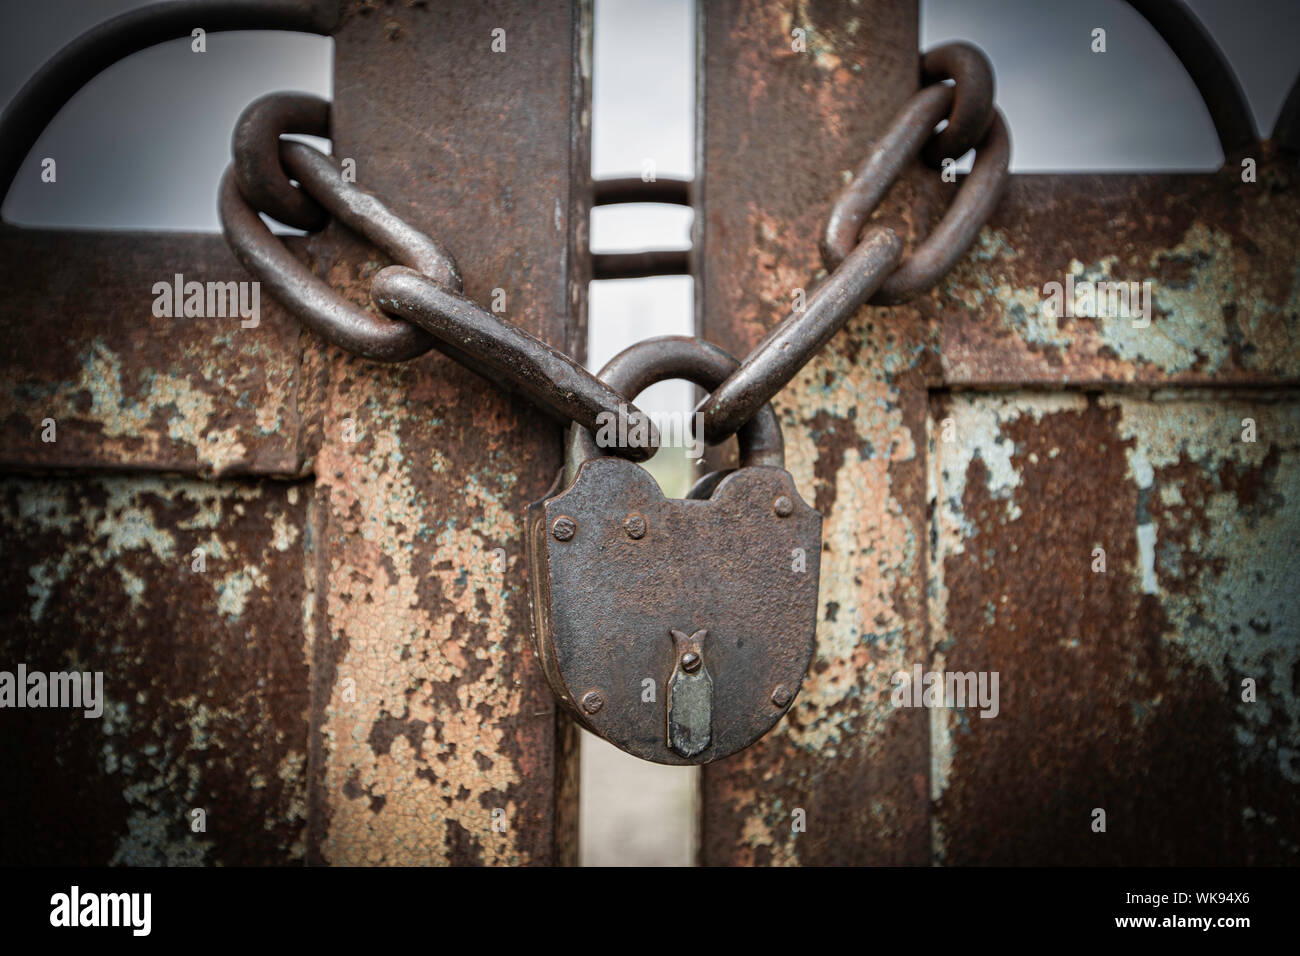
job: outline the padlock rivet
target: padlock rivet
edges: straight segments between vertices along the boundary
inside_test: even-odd
[[[551,532],[553,536],[556,540],[561,542],[571,540],[574,536],[576,532],[576,523],[572,518],[562,515],[555,519],[552,525]]]
[[[688,652],[681,657],[681,667],[690,674],[698,670],[701,664],[701,659],[699,655],[694,652]]]
[[[582,707],[587,714],[593,715],[599,711],[603,705],[603,696],[597,691],[593,690],[586,693],[582,699]]]
[[[783,518],[791,515],[794,509],[792,500],[787,495],[780,495],[773,501],[773,510],[776,515]]]
[[[629,538],[636,540],[643,538],[646,533],[647,526],[645,517],[639,513],[633,512],[628,515],[623,524],[625,531]]]
[[[792,701],[792,695],[788,688],[783,684],[778,684],[772,693],[771,700],[774,705],[779,708],[784,708]]]

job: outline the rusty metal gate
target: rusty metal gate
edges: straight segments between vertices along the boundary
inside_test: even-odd
[[[1016,175],[972,249],[935,290],[899,307],[864,307],[774,401],[785,435],[787,468],[824,520],[815,659],[795,704],[768,738],[703,770],[702,864],[1294,863],[1300,842],[1300,557],[1300,445],[1295,94],[1273,142],[1255,144],[1195,33],[1163,26],[1204,92],[1224,144],[1225,168],[1208,175]],[[531,646],[522,519],[561,466],[560,428],[438,353],[383,366],[327,345],[266,296],[258,326],[151,317],[156,281],[248,279],[221,236],[38,231],[0,225],[0,549],[0,667],[104,672],[103,714],[95,723],[58,709],[3,714],[2,755],[24,772],[0,775],[0,863],[561,864],[576,862],[577,727],[557,711]],[[192,27],[299,29],[335,38],[332,146],[402,218],[455,251],[470,299],[504,295],[510,321],[581,359],[590,278],[687,268],[695,278],[697,334],[739,356],[750,353],[820,267],[817,240],[837,191],[918,84],[917,0],[849,4],[727,0],[698,4],[697,180],[654,197],[695,207],[690,257],[592,258],[586,241],[591,204],[616,200],[588,176],[592,13],[588,0],[536,9],[507,0],[468,4],[296,1],[269,4],[193,3],[146,29],[102,30],[54,64],[0,157],[2,179],[41,174],[28,150],[56,107],[112,60]],[[288,243],[295,255],[360,306],[381,263],[367,244],[334,223]],[[1149,282],[1151,324],[1064,315],[1044,297],[1050,282]],[[998,674],[997,713],[897,704],[900,673]],[[909,243],[930,230],[957,188],[917,165],[882,211]],[[489,39],[504,28],[512,55],[496,57]],[[1134,3],[1159,27],[1163,4]]]

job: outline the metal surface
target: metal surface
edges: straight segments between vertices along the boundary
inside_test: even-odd
[[[1279,112],[1271,138],[1282,148],[1292,153],[1300,152],[1300,77],[1297,77],[1287,95]]]
[[[947,125],[926,142],[922,154],[931,168],[940,169],[944,159],[957,160],[980,142],[988,131],[994,116],[995,88],[991,65],[982,51],[968,43],[950,42],[928,51],[921,58],[922,86],[932,85],[947,79],[954,80],[952,105]]]
[[[584,463],[571,487],[529,508],[528,531],[536,646],[553,691],[586,728],[635,756],[666,764],[707,763],[748,747],[781,718],[787,706],[772,701],[774,687],[799,688],[811,656],[815,622],[820,516],[799,499],[787,472],[770,466],[747,467],[727,477],[709,500],[665,499],[652,477],[635,463],[604,456]],[[622,521],[630,509],[644,518],[647,533],[637,539],[626,534]],[[775,515],[770,502],[783,494],[797,502],[788,516]],[[563,538],[546,532],[563,516],[575,530]],[[808,556],[805,567],[791,557],[800,552]],[[673,631],[692,636],[675,641]]]
[[[318,526],[314,559],[324,575],[313,616],[316,686],[312,714],[315,777],[308,858],[333,863],[543,864],[573,859],[575,800],[568,729],[530,655],[522,537],[524,511],[561,467],[560,431],[528,403],[513,401],[438,355],[397,366],[376,366],[330,350],[323,408],[324,444],[316,458]],[[440,238],[465,264],[465,294],[475,301],[491,302],[494,287],[504,290],[506,318],[567,354],[581,356],[583,272],[576,233],[587,221],[588,80],[578,65],[590,61],[591,12],[587,3],[557,3],[546,17],[507,0],[475,4],[352,5],[335,40],[334,153],[355,159],[357,176],[413,227]],[[333,221],[319,236],[329,251],[316,262],[332,286],[364,302],[374,267],[364,249]],[[487,40],[498,27],[509,37],[509,55],[494,54]],[[355,422],[357,442],[343,441],[344,419]],[[355,701],[344,694],[346,677],[355,679]]]
[[[601,457],[583,464],[573,485],[529,508],[528,533],[538,655],[556,696],[587,729],[639,758],[674,765],[706,763],[739,752],[766,734],[786,711],[770,699],[777,685],[798,690],[811,657],[815,627],[820,516],[800,500],[787,472],[767,465],[741,469],[724,480],[709,500],[665,499],[650,473],[623,458]],[[671,632],[708,632],[700,651],[712,687],[706,703],[698,696],[674,715],[670,693],[679,662]],[[627,512],[642,514],[648,530],[640,540],[629,537],[622,526]],[[576,531],[562,540],[547,531],[561,515],[570,519]],[[789,517],[774,515],[770,502],[782,494],[797,502]],[[712,715],[707,744],[700,748],[706,714]],[[807,554],[806,568],[797,571],[796,548]],[[674,716],[680,719],[677,732],[666,729]]]
[[[12,770],[0,776],[0,860],[9,865],[233,866],[302,864],[306,854],[307,796],[310,785],[307,717],[311,697],[310,644],[302,639],[303,609],[313,590],[301,556],[311,522],[310,483],[213,481],[157,476],[97,475],[0,478],[0,583],[9,597],[0,624],[2,670],[100,672],[99,717],[74,709],[4,710],[0,756]],[[203,571],[194,570],[195,551],[207,556]],[[205,813],[203,829],[195,830],[195,810]]]
[[[279,140],[282,133],[328,134],[329,103],[317,98],[298,94],[270,94],[249,105],[239,119],[233,139],[234,161],[222,184],[219,205],[224,232],[237,256],[287,308],[326,340],[370,359],[406,361],[433,347],[493,383],[527,397],[560,420],[594,428],[607,415],[627,428],[645,427],[648,445],[624,450],[625,457],[643,461],[657,446],[657,432],[647,416],[572,360],[514,324],[501,319],[462,296],[463,281],[454,258],[442,246],[401,219],[373,195],[346,180],[332,158],[305,144]],[[320,229],[330,216],[367,238],[404,266],[390,266],[375,274],[370,297],[393,321],[388,321],[348,302],[317,278],[279,244],[257,214],[260,210],[299,228]]]
[[[328,214],[410,268],[455,292],[463,290],[463,281],[457,264],[449,251],[435,240],[409,225],[369,192],[347,182],[332,158],[308,145],[294,142],[279,142],[279,153],[284,170],[301,183],[301,189],[311,196],[319,198]]]
[[[862,309],[773,401],[785,435],[787,465],[804,497],[824,516],[815,654],[807,677],[785,720],[751,749],[703,769],[700,859],[703,864],[928,864],[928,720],[921,710],[892,710],[880,679],[926,655],[925,381],[920,373],[929,341],[913,303],[882,312]],[[735,354],[748,354],[820,267],[816,243],[839,183],[847,181],[865,146],[877,138],[916,89],[919,75],[916,3],[890,0],[863,5],[798,6],[753,0],[715,0],[698,6],[697,127],[696,310],[699,333]],[[917,189],[939,185],[936,173],[924,168],[901,184]],[[914,193],[899,187],[886,196],[884,213],[895,214]],[[807,53],[791,52],[791,32],[798,27],[809,37]]]
[[[655,203],[691,206],[692,181],[663,176],[652,180],[646,180],[636,177],[623,177],[593,180],[593,206],[624,204]]]
[[[1295,391],[1181,389],[1096,395],[1035,390],[935,395],[931,416],[938,437],[946,420],[960,442],[935,439],[930,470],[935,503],[931,670],[999,674],[998,716],[983,720],[976,710],[933,710],[931,747],[934,861],[954,865],[1294,865],[1300,829],[1300,789],[1292,743],[1300,732],[1300,629],[1295,612],[1300,578],[1300,406]],[[1257,422],[1259,441],[1241,441],[1242,419]],[[1105,833],[1093,830],[1097,810],[1105,811]]]
[[[1256,143],[1249,105],[1228,61],[1216,42],[1183,0],[1127,0],[1128,4],[1149,22],[1175,55],[1195,84],[1213,122],[1225,160],[1234,159],[1241,150]]]
[[[1242,183],[1239,168],[1206,175],[1150,174],[1016,175],[980,238],[977,249],[920,308],[934,322],[939,365],[935,379],[954,387],[1002,388],[1020,385],[1091,387],[1174,384],[1259,386],[1300,382],[1300,319],[1295,249],[1300,248],[1300,172],[1285,157],[1260,150],[1257,183]],[[1127,309],[1096,308],[1098,315],[1070,314],[1044,291],[1071,282],[1114,282],[1136,293]]]
[[[825,515],[815,657],[804,685],[763,688],[768,707],[791,711],[764,741],[703,773],[705,863],[1290,863],[1297,845],[1294,551],[1297,484],[1297,186],[1293,158],[1263,149],[1256,185],[1237,176],[1017,176],[967,258],[933,291],[886,314],[865,310],[777,396],[794,480]],[[50,667],[104,665],[110,717],[92,734],[49,713],[0,739],[8,764],[32,769],[4,785],[4,859],[67,862],[533,863],[572,860],[576,743],[525,651],[520,509],[559,467],[555,428],[434,354],[399,368],[362,364],[306,335],[267,297],[260,326],[150,319],[148,288],[178,271],[204,282],[244,278],[219,237],[1,229],[0,424],[6,469],[302,475],[293,485],[151,476],[6,478],[0,517],[5,591],[20,598],[0,637],[8,657]],[[507,3],[460,8],[350,5],[337,50],[335,146],[414,228],[445,238],[468,263],[468,298],[506,289],[512,319],[572,355],[585,337],[589,12],[578,4],[565,19],[528,16]],[[719,0],[699,7],[702,58],[695,264],[701,332],[743,355],[818,267],[810,242],[838,182],[917,84],[915,4],[889,0],[858,9]],[[1003,673],[1000,717],[892,708],[890,675],[912,665]],[[1152,324],[1058,315],[1044,304],[1043,284],[1070,276],[1151,282]],[[360,308],[377,265],[364,243],[336,226],[286,244]],[[922,233],[953,190],[908,169],[881,214],[909,240]],[[607,539],[624,549],[658,541],[653,507],[610,515]],[[618,712],[619,697],[588,687],[578,703],[589,719]],[[659,676],[686,662],[666,629],[652,649]],[[508,59],[462,41],[500,26],[512,37]],[[193,806],[224,807],[201,836],[183,826]],[[714,676],[714,629],[668,626],[701,638],[699,656]],[[205,576],[188,570],[187,548],[223,555]],[[666,746],[666,688],[659,677],[653,736]],[[592,525],[575,511],[566,544],[581,546]],[[726,471],[708,476],[702,493],[726,496]],[[43,417],[58,418],[58,443],[38,441]],[[1097,805],[1109,810],[1109,835],[1087,827]],[[790,52],[791,28],[808,31],[809,52]],[[781,493],[762,521],[789,520]],[[1241,699],[1244,679],[1259,683],[1259,703]],[[735,574],[755,558],[736,546]]]
[[[239,193],[232,170],[227,170],[221,181],[218,203],[223,232],[239,262],[281,303],[305,325],[330,343],[369,359],[390,362],[406,361],[421,355],[433,346],[434,338],[416,326],[372,313],[342,297],[327,283],[314,275],[274,236],[255,210]],[[405,250],[396,250],[400,259]]]
[[[735,373],[737,362],[724,350],[698,338],[679,336],[663,336],[644,340],[628,347],[608,361],[599,374],[599,379],[622,394],[633,397],[656,382],[674,378],[683,378],[705,388],[713,388]],[[770,406],[765,404],[749,417],[737,434],[740,463],[742,467],[765,465],[784,468],[784,444],[779,425]],[[566,464],[566,482],[572,481],[580,464],[601,454],[616,454],[622,457],[630,457],[621,446],[597,447],[596,435],[587,429],[575,426],[569,430]]]
[[[706,629],[699,629],[690,634],[674,629],[669,632],[673,641],[676,664],[667,684],[666,735],[670,749],[684,758],[694,757],[704,752],[711,743],[713,682],[708,670],[704,652],[704,641],[708,633]]]
[[[591,254],[593,279],[621,279],[663,275],[684,275],[690,273],[690,250],[649,250],[639,252]],[[610,205],[630,203],[658,203],[691,206],[692,183],[687,180],[664,178],[647,181],[637,178],[615,178],[595,181],[593,185],[593,205]]]
[[[1006,182],[1011,146],[1004,119],[992,105],[992,72],[987,60],[972,47],[964,45],[953,50],[943,46],[926,55],[934,76],[958,74],[958,79],[970,78],[973,90],[964,98],[955,88],[939,83],[924,88],[908,100],[835,203],[828,217],[822,243],[823,260],[829,270],[837,269],[857,243],[860,231],[903,170],[912,164],[940,120],[950,116],[958,118],[957,128],[947,127],[934,142],[955,152],[937,154],[954,162],[971,146],[970,137],[982,126],[984,135],[974,143],[977,158],[970,174],[964,178],[947,214],[925,240],[907,256],[871,299],[874,305],[894,305],[908,300],[932,288],[965,253],[1000,198]],[[942,136],[953,129],[950,140]]]
[[[813,291],[804,309],[792,312],[750,352],[738,370],[721,383],[699,405],[706,441],[715,445],[734,433],[792,379],[886,280],[902,258],[902,242],[891,229],[873,227],[835,271]]]
[[[1005,123],[993,104],[993,70],[982,53],[968,44],[946,44],[924,55],[921,74],[928,85],[905,104],[832,208],[822,241],[823,260],[831,274],[817,285],[802,308],[797,307],[758,344],[735,373],[700,404],[706,438],[713,445],[724,439],[781,390],[865,302],[886,306],[906,301],[930,289],[962,258],[1001,197],[1007,174],[1010,146]],[[859,239],[861,231],[903,170],[912,165],[924,145],[928,161],[937,166],[945,159],[952,162],[977,145],[976,163],[941,222],[913,252],[903,256],[901,239],[887,226],[876,226]],[[950,122],[938,135],[931,132],[945,116]],[[940,83],[945,77],[956,80],[952,87]]]
[[[281,133],[306,134],[324,138],[329,138],[329,104],[327,100],[306,94],[272,93],[263,96],[248,105],[238,118],[232,138],[232,150],[234,179],[240,193],[250,206],[289,226],[311,232],[320,230],[327,223],[329,213],[315,200],[307,189],[294,187],[282,162]]]
[[[649,250],[640,252],[592,253],[592,278],[598,280],[609,280],[638,278],[665,275],[689,275],[690,250]]]
[[[65,233],[0,227],[0,396],[0,468],[27,472],[51,469],[159,471],[222,476],[273,475],[293,478],[308,470],[313,429],[312,372],[302,361],[301,325],[266,296],[256,330],[241,328],[241,318],[159,318],[151,315],[152,287],[161,280],[170,286],[179,272],[187,282],[228,282],[244,275],[221,236],[79,231]],[[40,441],[46,418],[56,422],[56,441]]]
[[[581,365],[515,325],[500,320],[465,297],[460,296],[415,270],[394,266],[380,271],[373,280],[372,296],[377,304],[391,315],[400,316],[437,336],[440,350],[495,383],[526,396],[565,424],[571,421],[584,428],[597,429],[605,419],[616,423],[620,433],[644,429],[648,437],[645,446],[624,446],[617,453],[632,460],[646,460],[658,447],[658,432],[650,418],[622,394],[592,374]]]

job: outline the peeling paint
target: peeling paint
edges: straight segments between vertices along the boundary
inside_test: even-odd
[[[103,672],[104,713],[96,722],[52,712],[25,715],[25,733],[0,735],[5,761],[31,768],[29,773],[0,781],[0,803],[16,812],[25,807],[23,828],[5,834],[5,862],[71,862],[118,865],[198,865],[301,862],[305,854],[307,707],[306,661],[291,627],[297,616],[280,603],[302,589],[298,556],[284,554],[273,539],[303,525],[305,503],[290,506],[285,486],[222,483],[151,476],[115,476],[91,478],[7,479],[0,483],[0,549],[12,558],[0,565],[0,588],[27,596],[0,626],[0,658],[56,669]],[[208,812],[206,832],[192,831],[190,813],[195,807]],[[199,546],[208,554],[206,571],[193,570],[191,551]],[[260,778],[268,782],[253,794],[248,783]]]
[[[997,721],[966,721],[956,711],[931,713],[931,748],[934,856],[939,863],[1292,861],[1300,847],[1293,825],[1297,796],[1292,743],[1300,733],[1300,706],[1292,676],[1300,661],[1297,537],[1300,512],[1287,504],[1300,495],[1300,407],[1288,393],[1180,390],[1089,397],[1068,393],[957,394],[936,399],[932,436],[947,418],[954,443],[932,442],[930,492],[937,505],[931,612],[935,668],[1000,671],[1003,707]],[[1092,840],[1086,816],[1091,806],[1107,806],[1114,841]],[[1015,774],[1017,790],[990,793],[983,782],[989,774]],[[1243,441],[1242,418],[1255,419],[1258,441]],[[1243,678],[1255,680],[1259,698],[1245,700]]]
[[[1270,185],[1241,184],[1235,176],[1018,176],[973,249],[941,285],[943,378],[952,385],[1021,385],[1029,383],[1187,382],[1204,385],[1300,378],[1300,271],[1293,252],[1300,241],[1300,197],[1294,170],[1272,162],[1264,178]],[[1064,283],[1069,275],[1078,281],[1149,282],[1152,312],[1149,327],[1124,315],[1095,317],[1058,315],[1045,289],[1047,283]]]
[[[473,840],[484,864],[529,862],[509,829],[503,834],[492,831],[492,808],[515,812],[508,792],[523,780],[521,768],[510,759],[504,718],[519,712],[522,697],[503,671],[507,648],[516,647],[519,635],[510,631],[507,601],[513,596],[500,575],[464,574],[466,561],[488,564],[495,543],[517,548],[520,517],[505,506],[514,478],[497,470],[490,457],[452,467],[415,464],[439,445],[406,435],[415,425],[397,413],[396,382],[352,381],[348,389],[354,400],[366,393],[364,437],[358,443],[326,442],[316,462],[338,546],[328,572],[327,615],[331,637],[344,647],[323,728],[331,753],[326,779],[327,790],[343,797],[334,801],[324,852],[334,863],[444,863],[457,840]],[[440,492],[428,487],[431,476],[457,471],[458,494],[473,517],[464,526],[439,519]],[[438,385],[436,402],[455,402],[454,386]],[[341,411],[326,416],[327,435],[349,414]],[[355,680],[355,701],[344,699],[343,677]],[[480,634],[473,649],[462,642],[467,626]]]

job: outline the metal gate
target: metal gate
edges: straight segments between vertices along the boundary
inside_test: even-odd
[[[816,658],[793,709],[767,739],[703,770],[703,864],[1293,863],[1300,840],[1298,562],[1300,459],[1297,200],[1292,107],[1272,144],[1246,144],[1229,103],[1211,103],[1228,161],[1213,175],[1017,175],[970,253],[935,290],[903,306],[863,309],[776,399],[795,482],[824,518]],[[3,756],[24,772],[0,776],[0,857],[5,863],[544,864],[576,862],[576,728],[557,712],[530,645],[522,516],[560,467],[560,429],[436,352],[394,367],[360,360],[322,342],[265,296],[259,324],[153,318],[149,310],[157,280],[235,281],[247,278],[220,236],[41,231],[4,225],[0,235],[0,461],[3,619],[0,664],[104,672],[104,709],[98,721],[60,710],[4,714]],[[308,30],[335,37],[334,150],[406,220],[456,252],[470,298],[506,297],[508,319],[581,359],[592,258],[588,250],[591,5],[580,0],[540,12],[507,0],[464,5],[359,3],[191,4],[163,29],[104,30],[50,68],[0,173],[39,176],[38,157],[23,158],[55,106],[123,52],[211,24]],[[720,0],[700,4],[694,249],[698,334],[746,355],[820,269],[816,240],[843,179],[918,84],[915,0],[847,4]],[[378,262],[367,244],[333,224],[290,245],[317,274],[362,306]],[[1050,282],[1148,282],[1151,323],[1062,315],[1044,296]],[[899,674],[998,674],[997,712],[898,704]],[[917,167],[884,208],[909,240],[928,232],[956,187]],[[1223,80],[1193,54],[1196,34],[1166,29],[1204,90]],[[600,260],[602,276],[666,263]],[[489,38],[503,28],[511,55],[495,56]]]

